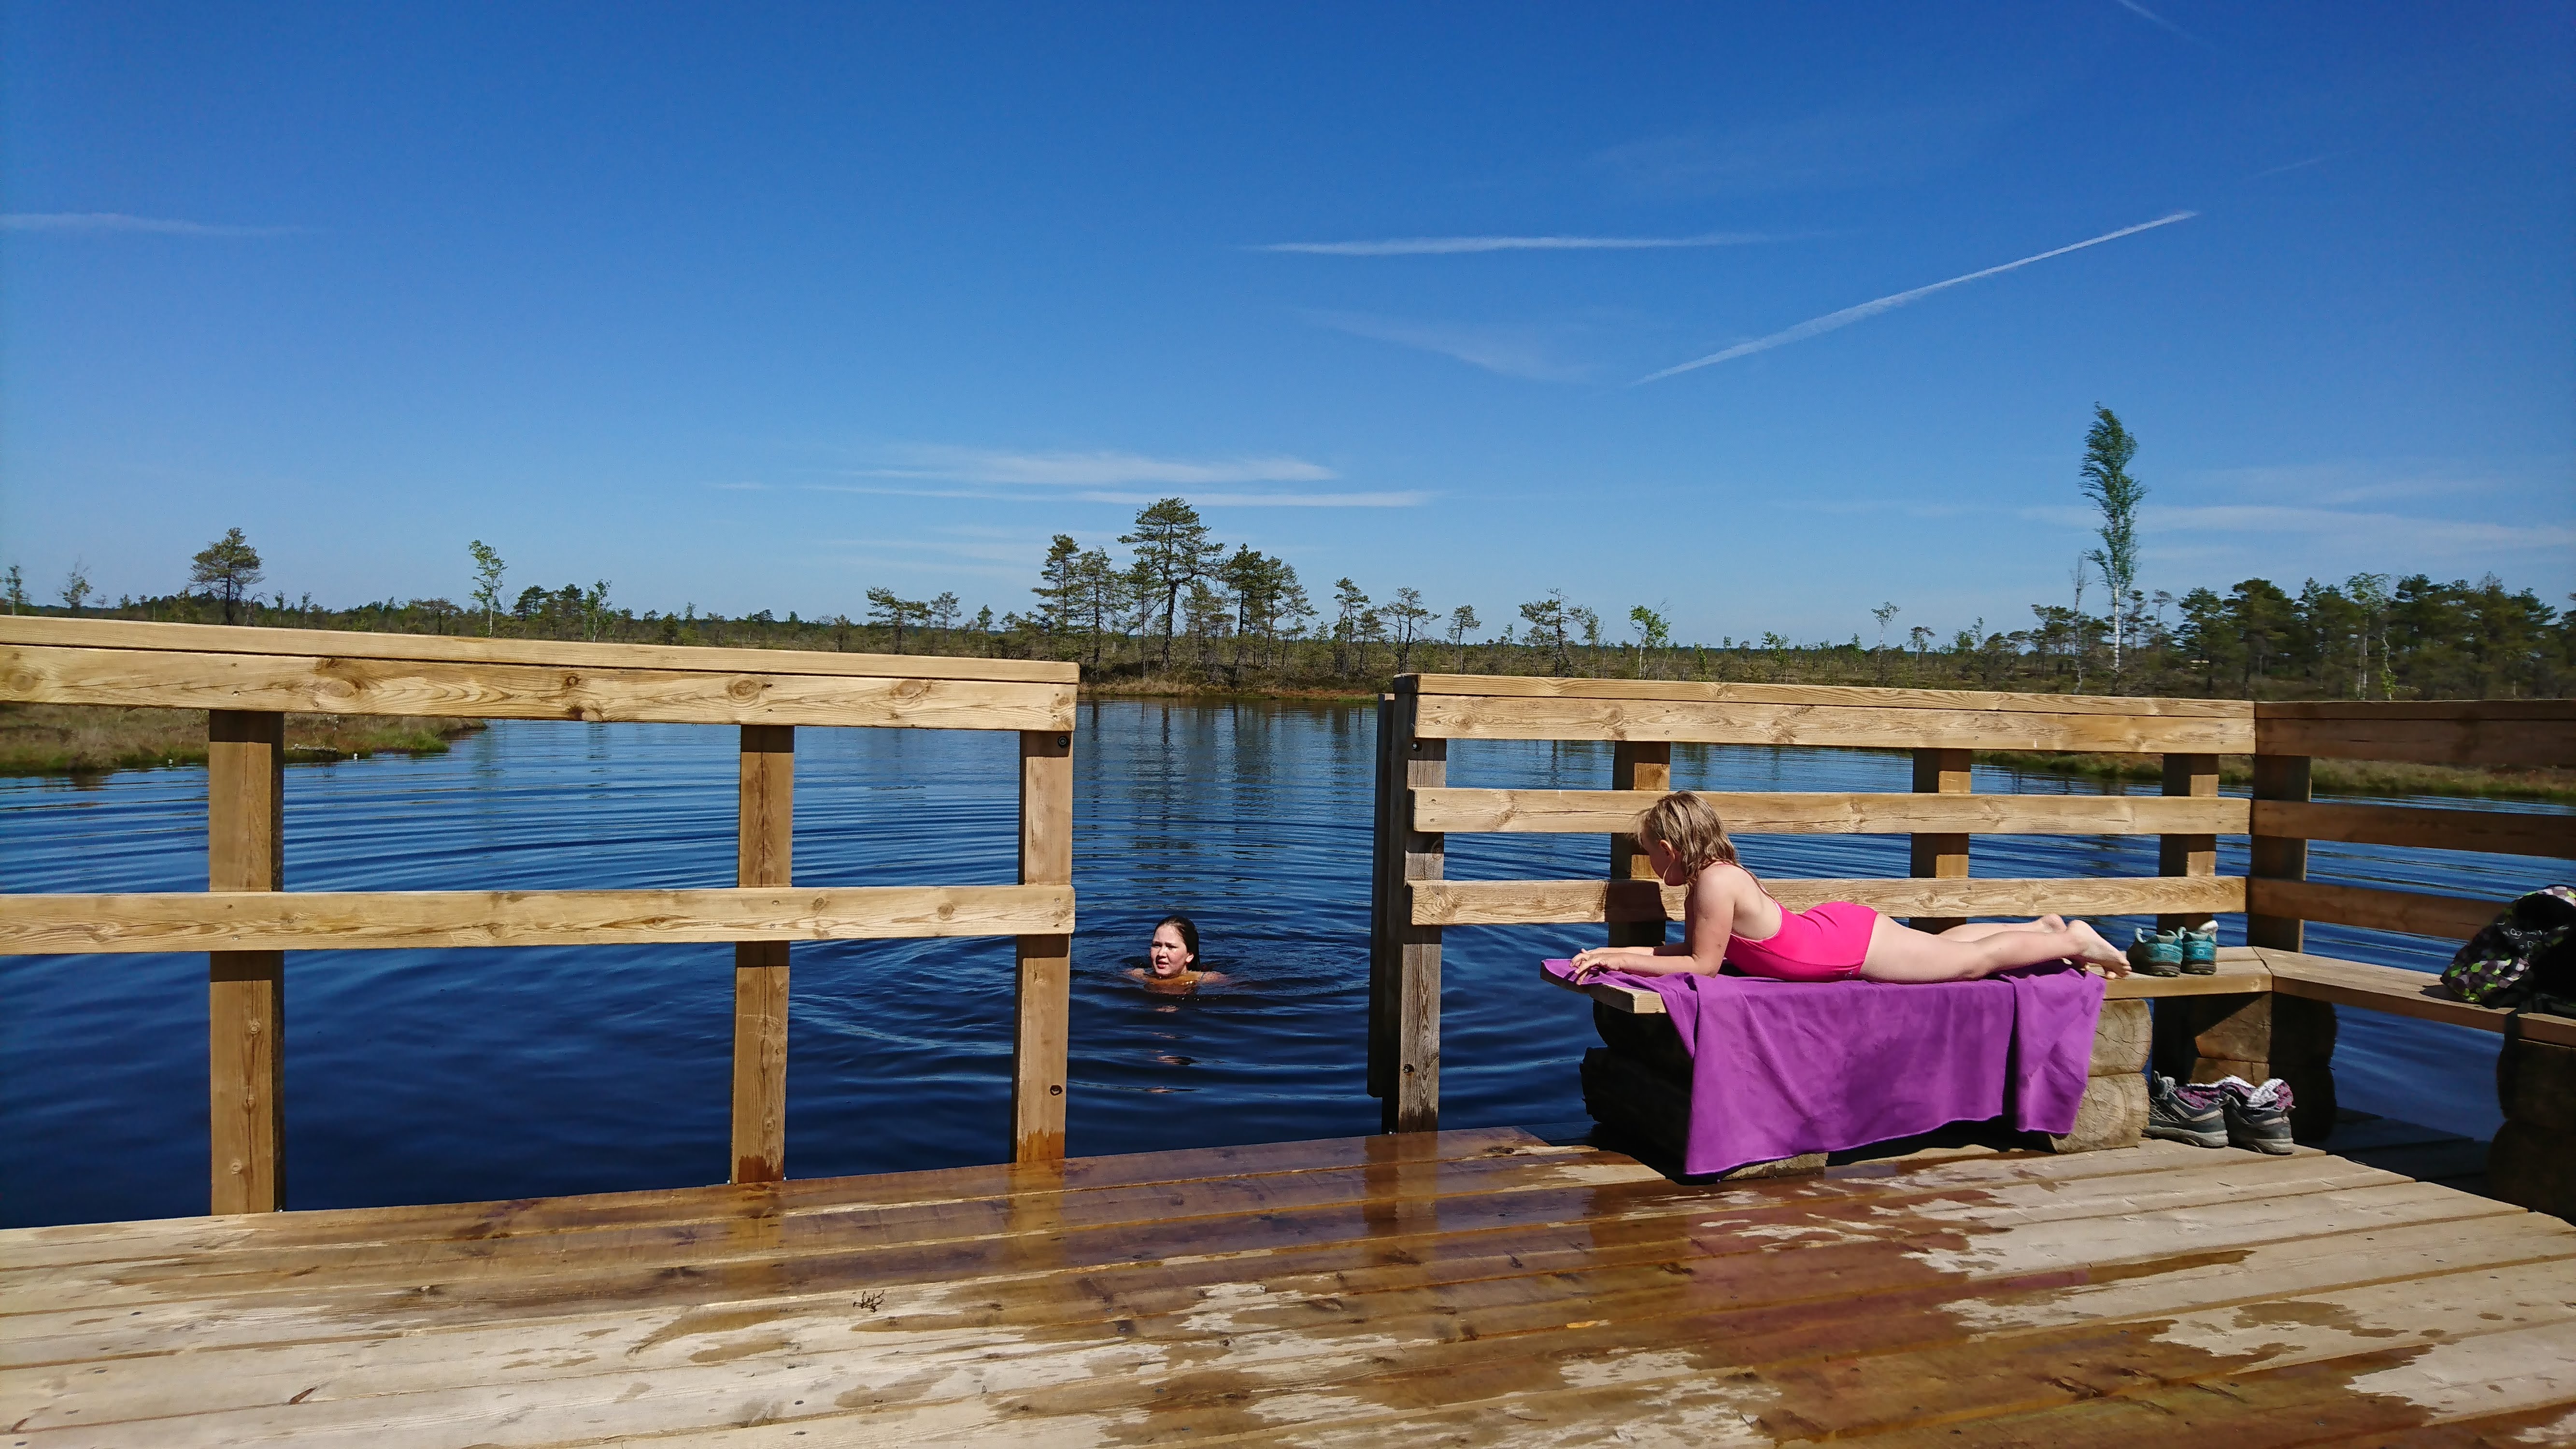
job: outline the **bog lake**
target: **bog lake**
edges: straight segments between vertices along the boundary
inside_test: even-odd
[[[1374,709],[1364,704],[1105,700],[1079,706],[1068,1150],[1081,1155],[1365,1134],[1379,1124],[1363,1078]],[[509,1198],[720,1182],[728,1165],[732,950],[709,946],[296,952],[286,968],[287,1200],[296,1209]],[[286,771],[286,884],[310,891],[701,887],[734,883],[736,732],[714,727],[501,722],[435,757],[386,756]],[[206,968],[203,954],[0,957],[0,1226],[202,1213],[206,1194]],[[803,943],[793,949],[786,1168],[796,1178],[926,1168],[1006,1158],[1013,963],[1008,940]],[[794,872],[799,885],[1008,883],[1016,870],[1016,738],[1007,734],[807,728],[797,735]],[[1602,939],[1598,927],[1457,928],[1443,942],[1442,1125],[1563,1124],[1584,1117],[1575,1064],[1595,1038],[1585,1002],[1538,980],[1536,962]],[[0,782],[0,890],[86,892],[201,890],[205,877],[203,769]],[[2342,1105],[2485,1137],[2494,1132],[2493,1035],[2346,1009],[2334,1065]],[[1676,788],[1907,791],[1911,761],[1895,752],[1682,746],[1672,752]],[[2311,849],[2310,877],[2500,900],[2564,875],[2563,862],[2324,844]],[[2154,875],[2154,837],[1976,837],[1971,868],[1978,876]],[[1598,789],[1609,784],[1609,745],[1460,741],[1449,753],[1453,785]],[[1448,841],[1451,878],[1598,877],[1607,866],[1603,836],[1459,836]],[[1774,877],[1903,876],[1909,853],[1903,836],[1746,836],[1746,864]],[[1198,920],[1206,964],[1232,980],[1184,999],[1153,995],[1127,978],[1155,919],[1174,910]],[[2420,938],[2310,925],[2313,951],[2437,971],[2450,947]],[[2154,793],[2154,786],[1978,768],[1979,792]],[[2221,839],[2220,872],[2245,871],[2245,839]],[[2443,800],[2442,805],[2561,812],[2567,807]],[[2120,941],[2138,921],[2095,918]]]

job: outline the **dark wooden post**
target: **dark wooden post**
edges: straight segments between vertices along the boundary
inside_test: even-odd
[[[2216,799],[2219,782],[2219,757],[2213,754],[2167,753],[2163,758],[2162,792],[2165,796]],[[2216,837],[2214,833],[2164,834],[2159,838],[2159,874],[2166,876],[2213,876],[2216,872]],[[2206,926],[2213,918],[2209,912],[2159,913],[2156,929],[2163,931]]]
[[[1017,977],[1012,1098],[1014,1162],[1055,1161],[1065,1156],[1067,1062],[1069,1042],[1070,935],[1054,934],[1016,937]],[[1020,734],[1021,777],[1019,879],[1022,884],[1070,885],[1072,870],[1072,765],[1070,732],[1033,731]]]
[[[2253,758],[2253,798],[2258,801],[2308,802],[2312,797],[2310,757],[2256,754]],[[2250,840],[2249,876],[2255,879],[2305,880],[2307,861],[2307,840],[2256,834]],[[2247,920],[2247,943],[2252,946],[2292,951],[2303,950],[2303,920],[2250,913]]]
[[[1611,788],[1615,790],[1660,793],[1671,790],[1671,745],[1667,742],[1619,742],[1614,745]],[[1614,833],[1611,837],[1610,879],[1616,880],[1654,879],[1647,851],[1632,833]],[[1659,914],[1651,918],[1609,921],[1608,945],[1662,945],[1667,934],[1667,923]]]
[[[216,1214],[276,1211],[284,1206],[282,1063],[284,1015],[283,951],[220,951],[209,953],[210,1210]],[[208,829],[209,891],[274,891],[282,889],[282,777],[284,717],[281,712],[209,711]]]
[[[1971,749],[1923,748],[1913,751],[1913,790],[1918,793],[1964,794],[1973,792]],[[1920,878],[1963,879],[1969,876],[1970,836],[1965,833],[1915,833],[1911,838],[1911,875]],[[1965,922],[1961,917],[1913,917],[1909,923],[1917,929],[1938,933]]]
[[[1395,948],[1391,901],[1396,892],[1395,864],[1400,858],[1396,810],[1401,801],[1394,766],[1394,695],[1380,694],[1373,743],[1375,782],[1373,801],[1369,983],[1367,1029],[1367,1091],[1373,1096],[1391,1103],[1397,1015]]]
[[[787,1042],[790,994],[789,942],[737,942],[736,947],[731,1125],[732,1181],[740,1184],[783,1181]],[[737,885],[742,887],[791,886],[794,727],[748,724],[740,729]]]
[[[1443,878],[1445,837],[1416,831],[1412,825],[1412,791],[1445,785],[1446,740],[1417,738],[1418,679],[1407,676],[1398,679],[1389,734],[1391,803],[1399,827],[1390,837],[1395,846],[1387,904],[1391,918],[1392,1024],[1389,1091],[1381,1103],[1386,1131],[1437,1131],[1439,1111],[1441,928],[1414,924],[1411,882]]]
[[[2488,1161],[2489,1190],[2499,1199],[2562,1218],[2576,1218],[2576,1047],[2524,1039],[2518,1031],[2508,1035],[2500,1053],[2497,1072],[2499,1102],[2504,1117],[2491,1146]]]

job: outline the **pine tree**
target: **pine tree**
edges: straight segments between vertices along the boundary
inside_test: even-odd
[[[256,549],[246,541],[242,529],[235,527],[192,557],[190,584],[209,588],[221,603],[224,624],[234,624],[239,603],[262,576],[261,561]]]
[[[1210,541],[1207,528],[1194,509],[1181,498],[1164,498],[1139,511],[1133,532],[1117,540],[1134,548],[1136,570],[1162,598],[1162,666],[1168,670],[1177,605],[1182,589],[1202,578],[1221,554],[1222,546]]]

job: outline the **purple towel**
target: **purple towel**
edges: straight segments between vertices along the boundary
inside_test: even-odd
[[[1948,1123],[2006,1117],[2018,1131],[2070,1132],[2086,1085],[2104,982],[2079,967],[2060,963],[1976,981],[1927,984],[1869,982],[1796,983],[1738,976],[1612,976],[1621,983],[1656,990],[1694,1063],[1691,1121],[1683,1171],[1699,1175],[1810,1152],[1841,1150],[1930,1130]],[[1545,964],[1552,975],[1569,976],[1571,963],[1555,959]]]

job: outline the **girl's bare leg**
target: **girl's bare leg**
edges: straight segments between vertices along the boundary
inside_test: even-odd
[[[1984,939],[2004,932],[2028,930],[2033,923],[2005,922],[1974,922],[1952,927],[1936,934],[1942,939],[1956,941],[1974,941]]]
[[[1973,936],[1961,934],[1963,927],[1938,935],[1917,931],[1882,915],[1874,925],[1861,976],[1871,980],[1916,982],[1978,979],[1996,972],[2063,959],[2077,959],[2101,966],[2112,974],[2127,974],[2126,958],[2082,921],[2047,925],[2048,918],[2022,925],[1989,925]]]

